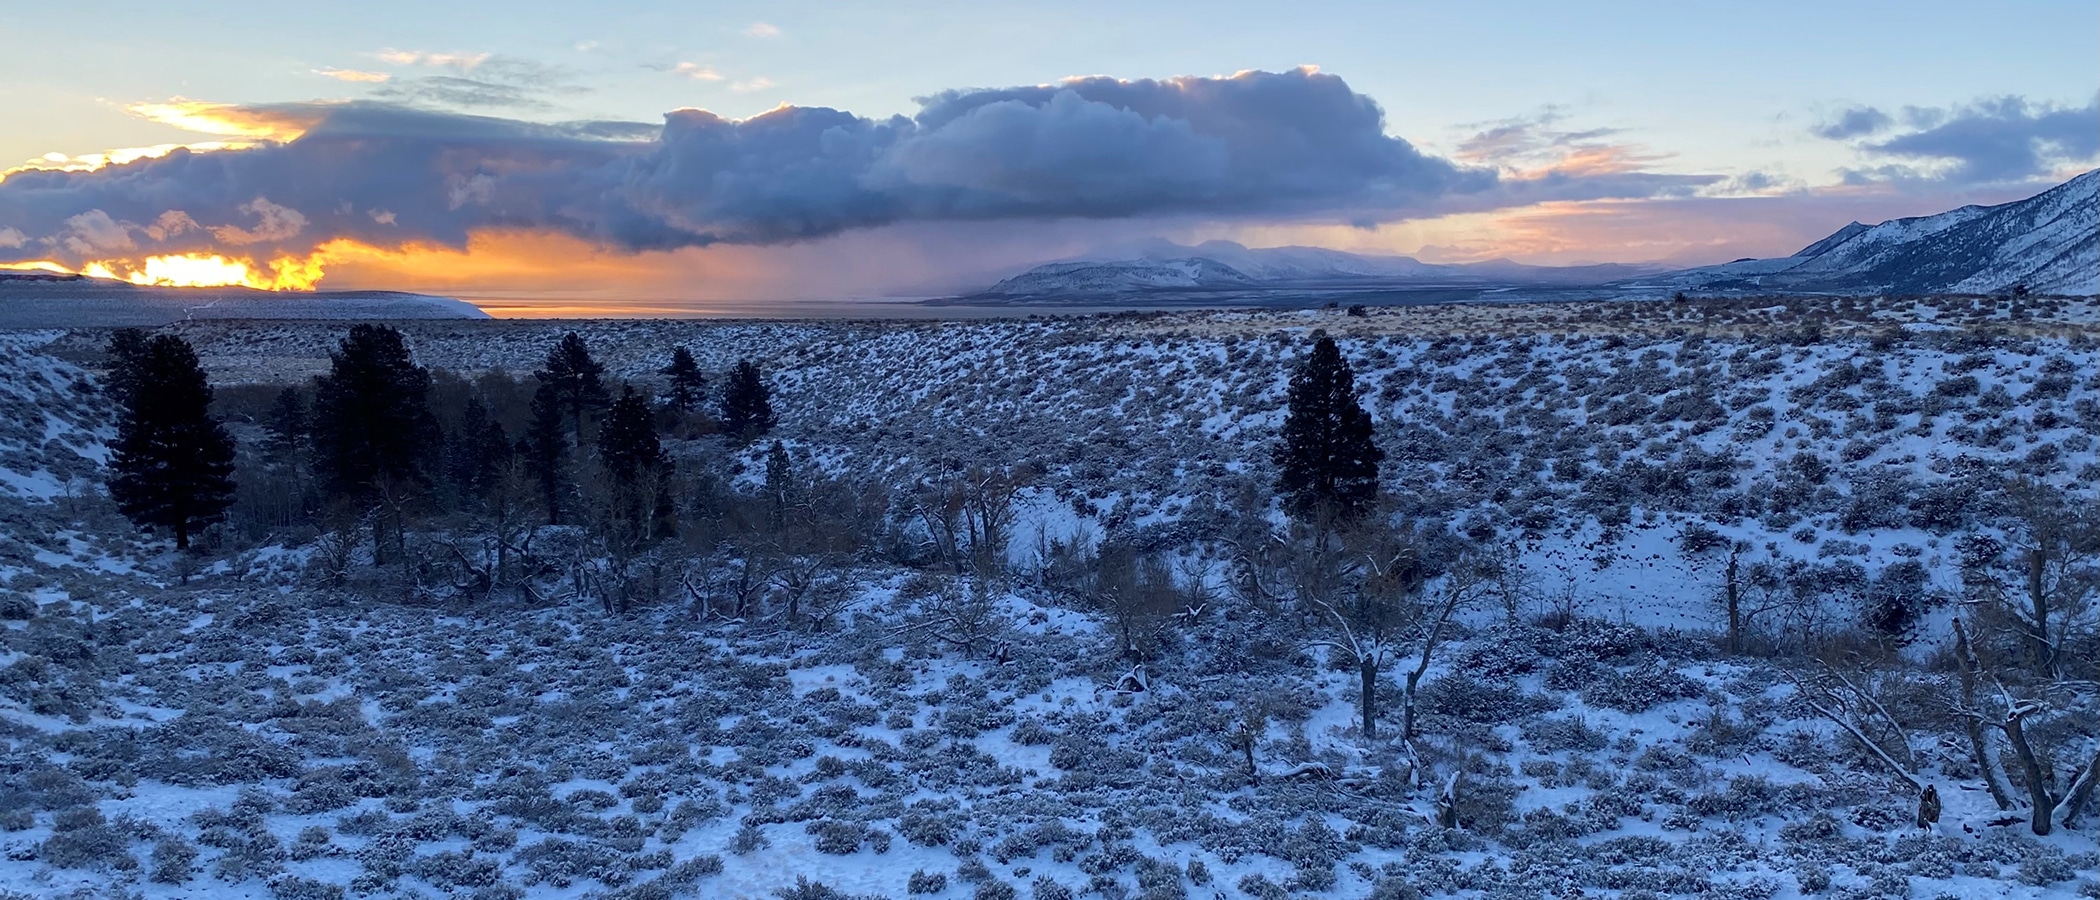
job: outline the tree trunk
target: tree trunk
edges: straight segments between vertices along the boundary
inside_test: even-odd
[[[2053,656],[2048,623],[2049,604],[2044,579],[2047,562],[2047,555],[2038,536],[2035,546],[2028,553],[2027,586],[2033,619],[2032,650],[2037,671],[2047,675],[2053,667]]]
[[[2096,779],[2100,779],[2100,751],[2096,751],[2095,756],[2075,780],[2058,808],[2061,813],[2061,824],[2067,828],[2073,827],[2078,813],[2094,795]]]
[[[1417,686],[1427,667],[1414,670],[1407,674],[1403,691],[1403,715],[1401,740],[1412,741],[1415,736]]]
[[[2037,758],[2024,735],[2023,722],[2025,711],[2016,708],[2005,720],[2004,727],[2024,772],[2032,808],[2032,832],[2041,837],[2051,833],[2056,802],[2050,795],[2046,777]]]
[[[185,519],[174,523],[175,539],[175,546],[178,551],[187,550],[189,546],[189,524]]]
[[[1365,738],[1370,741],[1376,738],[1376,696],[1375,692],[1378,673],[1378,664],[1375,656],[1367,656],[1359,660],[1359,666],[1361,678],[1361,710],[1362,726]]]
[[[1953,623],[1956,639],[1955,654],[1958,662],[1961,708],[1970,715],[1964,715],[1965,730],[1974,759],[1988,790],[2000,810],[2010,810],[2013,805],[2009,790],[2002,782],[2000,762],[1992,752],[1981,722],[1973,715],[1977,674],[1977,665],[1962,622],[1957,618]]]
[[[1738,579],[1738,554],[1731,549],[1726,568],[1725,596],[1728,625],[1728,646],[1730,653],[1739,655],[1742,651],[1740,616],[1740,593]]]

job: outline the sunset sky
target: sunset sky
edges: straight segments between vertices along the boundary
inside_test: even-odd
[[[2079,2],[1455,3],[597,3],[368,1],[351,4],[101,2],[8,18],[0,95],[0,262],[170,281],[245,266],[250,282],[293,287],[387,287],[477,297],[569,297],[581,303],[903,295],[968,289],[1040,261],[1130,248],[1149,238],[1313,245],[1447,261],[1704,263],[1789,253],[1843,225],[2023,198],[2100,162],[2100,8]]]

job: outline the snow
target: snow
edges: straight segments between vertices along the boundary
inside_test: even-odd
[[[1845,529],[1842,502],[1885,471],[1940,486],[1959,455],[2011,469],[2045,444],[2064,449],[2039,478],[2090,491],[2096,458],[2082,405],[2100,401],[2092,323],[2080,305],[1982,347],[1963,343],[2006,309],[1891,301],[1846,313],[1809,300],[1615,307],[1381,311],[1364,320],[1320,311],[1209,313],[932,326],[829,323],[426,323],[404,326],[422,361],[463,371],[528,371],[555,336],[577,328],[620,376],[646,379],[678,343],[715,371],[744,356],[766,365],[791,453],[817,470],[902,483],[952,460],[1042,461],[1045,475],[1016,497],[1010,577],[990,585],[1013,659],[1002,664],[898,633],[917,612],[901,587],[919,574],[864,560],[849,572],[863,599],[835,630],[793,633],[774,620],[696,622],[678,602],[607,618],[590,602],[460,601],[437,607],[327,597],[303,577],[316,547],[285,539],[227,554],[185,584],[162,547],[131,540],[92,491],[74,501],[45,489],[0,496],[0,584],[39,603],[35,619],[0,623],[0,813],[27,807],[28,826],[0,833],[0,888],[40,896],[113,885],[151,897],[274,895],[265,877],[214,873],[235,850],[206,842],[198,814],[268,797],[255,828],[288,848],[305,828],[322,828],[336,855],[262,857],[262,867],[342,886],[388,871],[377,851],[401,845],[409,862],[374,894],[470,894],[440,879],[439,853],[469,851],[526,897],[612,896],[710,854],[722,865],[671,895],[770,898],[802,876],[849,893],[901,898],[915,869],[946,874],[945,900],[977,893],[960,875],[972,861],[1026,897],[1039,876],[1081,893],[1098,875],[1133,895],[1142,873],[1202,861],[1210,883],[1172,882],[1194,898],[1332,873],[1332,887],[1292,887],[1290,896],[1363,897],[1385,878],[1448,896],[1630,895],[1640,885],[1733,884],[1747,896],[1801,897],[1821,865],[1839,896],[1901,882],[1912,896],[2069,898],[2096,864],[2090,824],[2040,840],[2001,825],[1956,745],[1916,742],[1947,813],[1928,836],[1908,827],[1909,795],[1827,722],[1803,709],[1778,662],[1712,652],[1722,553],[1685,552],[1680,535],[1696,520],[1775,562],[1858,561],[1870,574],[1915,557],[1942,586],[1959,578],[1948,535],[1910,524]],[[1521,609],[1475,609],[1429,668],[1423,758],[1504,806],[1508,821],[1445,833],[1429,824],[1435,789],[1397,787],[1411,755],[1358,733],[1354,674],[1325,666],[1292,619],[1259,615],[1225,591],[1226,558],[1177,531],[1274,477],[1267,453],[1290,369],[1312,327],[1337,333],[1391,454],[1390,489],[1461,526],[1480,516],[1531,583]],[[1044,545],[1115,538],[1155,540],[1217,578],[1200,626],[1170,625],[1143,692],[1123,693],[1115,628],[1090,604],[1037,583]],[[0,334],[1,389],[40,412],[0,437],[0,468],[25,481],[93,455],[111,435],[103,400],[73,389],[79,336]],[[110,864],[59,866],[48,853],[59,813],[82,802],[180,834],[203,853],[186,885],[158,884]],[[315,371],[339,325],[181,325],[222,383],[296,381]],[[1734,486],[1628,500],[1623,524],[1608,527],[1579,504],[1597,475],[1693,458],[1727,454]],[[1833,499],[1786,523],[1715,512],[1713,494],[1776,489],[1799,451],[1828,462]],[[1634,686],[1629,699],[1555,681],[1573,635],[1609,648],[1595,664]],[[615,863],[578,865],[567,887],[539,879],[523,848],[569,840]],[[371,795],[312,812],[313,782],[348,764],[387,775]],[[1613,403],[1704,395],[1717,404],[1711,421],[1650,415],[1613,425]],[[1249,786],[1226,727],[1250,703],[1270,709]],[[852,822],[889,835],[836,854],[808,826]],[[1564,483],[1519,463],[1557,460],[1564,439],[1585,481]],[[917,843],[905,821],[920,812],[949,822],[947,843]],[[1565,600],[1584,619],[1564,635],[1532,626]],[[1690,688],[1642,706],[1641,679],[1677,679]],[[147,870],[156,839],[123,839],[115,850]],[[1929,657],[1950,611],[1939,610],[1909,654]],[[1052,820],[1078,836],[1072,849],[1031,837]],[[1816,341],[1789,337],[1804,316],[1830,314]],[[1595,747],[1552,738],[1576,720],[1595,733]],[[679,827],[671,816],[686,801],[719,812]],[[734,840],[748,820],[769,843],[739,854]],[[1877,350],[1867,342],[1894,323],[1913,340]],[[1512,519],[1535,505],[1559,517],[1533,530]],[[1800,836],[1828,808],[1835,836]],[[1963,373],[1976,390],[1928,400]],[[1285,773],[1319,766],[1337,777],[1293,782]],[[1322,870],[1321,830],[1340,846]]]

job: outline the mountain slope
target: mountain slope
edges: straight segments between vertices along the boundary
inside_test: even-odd
[[[184,288],[134,285],[106,279],[55,276],[39,273],[0,272],[0,328],[52,328],[98,326],[153,326],[198,319],[371,320],[488,318],[487,314],[468,303],[452,298],[388,291],[271,292],[241,287]]]
[[[1141,245],[1130,258],[1048,263],[1003,280],[984,292],[984,296],[1046,298],[1139,294],[1148,292],[1263,289],[1526,285],[1597,285],[1646,273],[1647,267],[1612,264],[1562,267],[1532,266],[1501,259],[1465,264],[1430,264],[1409,257],[1359,254],[1315,247],[1250,248],[1232,241],[1212,240],[1192,247],[1158,239]]]
[[[1995,206],[1967,206],[1937,215],[1897,219],[1869,227],[1855,222],[1789,257],[1742,261],[1681,271],[1628,284],[1682,289],[1921,294],[1946,293],[1987,293],[2023,286],[2036,293],[2088,295],[2100,294],[2100,169],[2029,198]]]

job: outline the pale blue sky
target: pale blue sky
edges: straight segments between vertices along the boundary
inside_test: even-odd
[[[408,75],[419,68],[382,61],[381,50],[499,55],[549,65],[566,81],[542,109],[488,110],[528,118],[618,117],[653,122],[665,110],[693,105],[738,118],[784,103],[836,107],[871,116],[914,112],[911,98],[944,89],[1042,83],[1073,75],[1159,77],[1318,65],[1384,105],[1392,133],[1447,152],[1472,124],[1561,108],[1568,128],[1622,127],[1626,138],[1674,158],[1656,161],[1656,169],[1731,173],[1756,169],[1816,182],[1857,161],[1844,147],[1805,134],[1816,118],[1849,104],[1939,106],[2004,94],[2082,106],[2100,85],[2100,6],[2082,2],[1776,2],[1737,4],[1668,2],[1280,3],[686,3],[372,0],[358,3],[210,2],[90,2],[10,14],[0,88],[0,162],[196,138],[125,114],[124,105],[173,97],[241,103],[363,96],[371,89],[315,74],[329,68]],[[713,68],[724,80],[701,81],[664,70],[681,62]],[[770,37],[746,34],[759,21],[779,29]]]
[[[0,181],[0,260],[133,265],[150,254],[227,252],[246,260],[326,258],[331,283],[489,290],[534,259],[608,253],[591,285],[624,278],[634,292],[800,296],[957,289],[1039,261],[1155,238],[1308,244],[1453,262],[1505,256],[1532,263],[1647,262],[1683,265],[1789,253],[1845,224],[2018,199],[2100,162],[2100,4],[2079,2],[1541,2],[1260,4],[1235,2],[548,3],[541,0],[151,3],[91,2],[8,11],[0,42],[0,173],[43,157],[78,169],[90,153],[218,139],[141,116],[136,106],[192,100],[327,135],[210,161]],[[655,134],[667,111],[696,107],[739,121],[785,105],[842,109],[861,119],[794,113],[738,124],[682,113],[679,134]],[[612,120],[651,126],[580,133],[464,118],[463,114],[543,124]],[[1163,86],[1095,79],[1057,91],[1001,91],[1077,77],[1186,80]],[[946,91],[920,125],[886,124]],[[1383,135],[1360,101],[1384,108]]]

